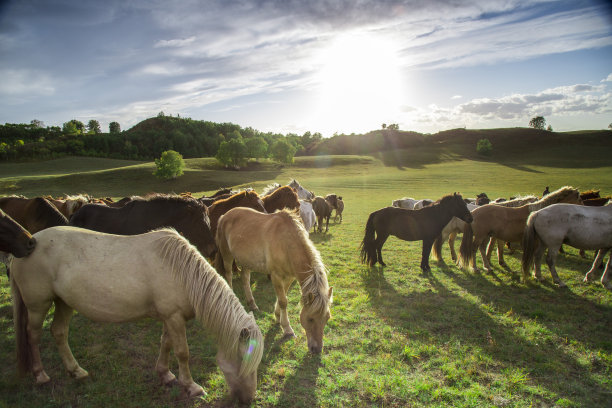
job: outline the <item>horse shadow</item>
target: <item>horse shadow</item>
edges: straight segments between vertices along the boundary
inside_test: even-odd
[[[319,367],[322,366],[320,354],[313,354],[309,352],[302,359],[299,366],[294,371],[294,373],[286,378],[278,401],[278,406],[295,406],[296,400],[296,394],[299,394],[300,406],[319,406],[316,395],[317,383],[317,379],[319,375]]]
[[[504,366],[513,367],[527,367],[532,376],[531,381],[555,394],[563,395],[568,393],[563,387],[568,383],[577,390],[581,390],[584,381],[592,382],[606,369],[589,370],[572,355],[549,338],[538,344],[517,332],[513,326],[498,319],[488,311],[491,307],[508,313],[531,318],[537,317],[527,304],[525,296],[533,297],[533,288],[522,289],[513,285],[497,286],[481,275],[456,273],[446,265],[425,276],[432,290],[423,292],[400,292],[387,279],[381,268],[367,268],[361,271],[361,279],[373,310],[391,326],[407,333],[413,339],[444,344],[455,341],[472,346]],[[476,302],[461,296],[448,288],[436,278],[437,270],[449,276],[461,289],[480,299]],[[593,405],[592,395],[577,391],[571,395],[579,407]],[[561,327],[549,329],[562,339],[564,328],[561,320],[550,322]],[[574,296],[563,293],[569,303],[581,301]],[[603,324],[598,336],[608,336]],[[546,307],[546,299],[542,300],[540,308],[542,314]],[[402,314],[392,314],[388,310],[402,310]],[[602,307],[599,313],[609,313],[609,308]],[[609,349],[604,345],[593,342],[598,348]],[[550,367],[555,367],[556,375],[550,375]],[[564,376],[563,381],[558,381],[557,376]],[[603,392],[599,399],[605,398]]]

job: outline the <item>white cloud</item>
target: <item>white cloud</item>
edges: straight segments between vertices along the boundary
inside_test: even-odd
[[[182,39],[162,40],[157,41],[154,45],[154,48],[175,48],[184,47],[194,42],[196,38],[195,36],[190,36],[192,37]]]
[[[34,70],[18,70],[6,69],[0,71],[0,78],[3,78],[0,82],[0,95],[7,97],[15,97],[20,99],[25,97],[30,98],[38,96],[48,96],[55,93],[55,89],[50,78],[46,73]]]

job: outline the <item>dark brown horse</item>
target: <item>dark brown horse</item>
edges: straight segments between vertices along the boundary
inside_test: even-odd
[[[27,230],[25,230],[22,226],[1,210],[0,211],[0,251],[9,253],[18,258],[24,257],[30,254],[35,248],[36,241]]]
[[[52,204],[46,199],[41,197],[29,198],[18,196],[0,197],[0,209],[2,210],[28,231],[32,234],[50,227],[57,226],[68,225],[68,219]]]
[[[209,257],[213,257],[216,251],[216,245],[210,227],[208,212],[206,207],[193,198],[170,195],[155,194],[144,198],[134,198],[122,207],[115,208],[97,204],[86,204],[74,214],[70,221],[70,225],[107,233],[122,235],[134,235],[165,227],[173,228],[195,245],[202,255]]]
[[[472,216],[460,194],[455,193],[443,197],[432,205],[418,210],[410,210],[394,207],[386,207],[371,213],[366,224],[364,237],[361,246],[361,262],[374,266],[378,261],[382,266],[386,266],[382,258],[381,251],[383,246],[389,235],[393,235],[403,240],[410,241],[423,240],[421,266],[423,273],[430,272],[429,259],[430,252],[435,239],[441,232],[444,227],[454,216],[463,220],[468,223],[472,222]]]
[[[278,210],[281,210],[286,208],[292,210],[299,209],[300,205],[297,193],[294,189],[288,186],[279,187],[269,194],[265,195],[261,197],[265,209],[267,213],[273,213]]]
[[[317,219],[318,227],[317,226],[318,232],[322,232],[322,226],[324,219],[326,222],[326,227],[325,232],[328,232],[329,226],[329,220],[331,216],[332,210],[332,204],[325,198],[316,195],[312,201],[313,209],[315,213]]]
[[[244,191],[234,194],[227,198],[215,201],[209,208],[210,225],[213,236],[216,232],[219,219],[221,216],[231,209],[237,207],[246,207],[254,209],[263,213],[267,213],[262,200],[255,191],[249,190],[251,191]]]

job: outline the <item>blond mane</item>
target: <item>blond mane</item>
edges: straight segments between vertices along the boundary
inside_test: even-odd
[[[219,346],[231,359],[238,359],[239,345],[240,336],[243,329],[248,329],[249,335],[247,342],[250,346],[248,353],[242,360],[240,375],[249,374],[256,370],[263,354],[263,337],[253,315],[247,313],[237,297],[227,283],[200,254],[197,249],[172,229],[161,229],[169,233],[159,239],[158,243],[161,255],[173,272],[173,276],[183,285],[194,308],[197,320],[216,337]]]
[[[579,201],[579,190],[570,186],[565,186],[555,191],[550,193],[539,200],[531,204],[527,204],[530,212],[539,210],[552,204],[558,203],[574,193]]]

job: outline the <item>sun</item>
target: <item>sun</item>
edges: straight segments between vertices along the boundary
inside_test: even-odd
[[[337,38],[321,54],[320,64],[321,68],[317,76],[318,92],[318,102],[315,120],[324,130],[343,133],[362,132],[379,128],[382,123],[397,122],[402,102],[402,85],[401,66],[397,48],[392,41],[374,35],[360,34],[344,35]]]

